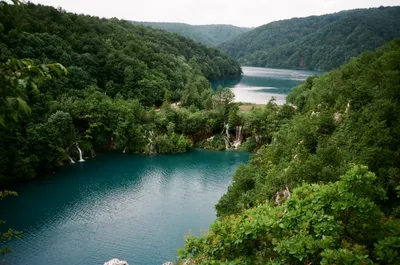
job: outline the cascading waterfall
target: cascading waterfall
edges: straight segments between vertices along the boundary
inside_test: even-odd
[[[71,163],[74,164],[75,162],[69,155],[68,158],[69,158]]]
[[[229,127],[229,123],[227,122],[225,123],[224,124],[226,137],[224,138],[225,142],[225,148],[228,150],[230,148],[231,144],[230,140]]]
[[[82,152],[77,143],[76,146],[79,153],[79,159],[80,157],[79,162],[83,162],[86,160],[83,159]]]
[[[225,147],[227,151],[230,147],[230,143],[228,139],[226,138],[228,137],[224,137],[225,143]]]
[[[243,138],[242,131],[243,127],[241,126],[237,126],[236,129],[236,138],[234,142],[233,141],[233,145],[235,148],[236,149],[242,144]]]
[[[224,125],[227,139],[229,140],[230,137],[229,132],[229,123],[225,123]]]
[[[127,147],[125,147],[122,153],[126,153],[126,151]]]
[[[154,136],[154,132],[152,131],[149,132],[149,137],[147,138],[149,142],[149,153],[151,154],[155,154],[157,153],[154,147],[153,141],[152,139]]]

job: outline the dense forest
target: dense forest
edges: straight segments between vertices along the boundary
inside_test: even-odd
[[[89,16],[72,14],[53,8],[29,3],[25,5],[11,5],[1,2],[0,17],[1,28],[0,37],[0,81],[1,85],[0,136],[0,180],[17,180],[34,178],[39,172],[80,159],[80,151],[87,157],[94,156],[96,151],[119,149],[126,152],[149,153],[172,153],[183,152],[197,140],[221,131],[227,118],[233,97],[229,90],[221,90],[214,94],[208,80],[220,77],[241,74],[240,66],[236,61],[214,48],[209,48],[178,35],[142,26],[135,26],[128,22],[115,19],[101,19]]]
[[[363,51],[374,51],[379,47],[392,40],[400,37],[400,7],[379,7],[381,8],[361,9],[341,12],[327,15],[302,18],[296,18],[274,22],[262,26],[240,35],[221,45],[221,49],[240,61],[242,65],[297,69],[309,69],[330,70],[338,67],[349,61],[351,57],[359,56]]]
[[[227,193],[221,198],[216,207],[219,219],[212,224],[209,232],[200,238],[190,237],[179,255],[183,260],[192,259],[197,264],[389,264],[400,264],[400,118],[398,114],[400,110],[400,40],[395,40],[375,52],[367,52],[338,69],[317,77],[311,77],[292,91],[287,98],[288,106],[296,109],[296,113],[272,135],[271,139],[253,156],[248,164],[240,167],[235,174]]]
[[[186,37],[194,40],[208,46],[217,46],[223,43],[228,41],[234,37],[235,37],[252,29],[251,28],[237,27],[238,26],[220,24],[204,25],[191,25],[183,23],[154,22],[142,22],[132,21],[133,24],[138,24],[154,28],[166,30],[170,32],[176,33]]]

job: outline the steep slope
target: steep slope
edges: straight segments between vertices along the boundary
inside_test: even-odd
[[[140,22],[132,21],[133,24],[138,24],[151,27],[165,30],[182,35],[188,38],[192,39],[205,45],[212,46],[217,46],[243,33],[248,32],[251,28],[238,27],[231,25],[216,24],[210,25],[191,25],[183,23],[152,22]]]
[[[243,65],[247,65],[264,67],[317,69],[328,70],[338,67],[348,61],[351,57],[355,57],[366,51],[372,51],[395,38],[400,37],[400,7],[379,7],[381,8],[360,9],[319,16],[313,16],[305,18],[297,18],[269,23],[238,36],[220,46],[223,51],[240,60]]]
[[[128,22],[115,19],[100,19],[95,17],[73,14],[50,7],[31,4],[10,5],[0,0],[0,150],[0,186],[7,181],[11,182],[34,178],[42,172],[70,163],[94,156],[96,151],[115,150],[140,153],[184,153],[198,138],[207,137],[215,131],[220,132],[232,104],[225,104],[224,98],[232,98],[230,90],[220,91],[218,95],[214,95],[209,79],[230,75],[240,75],[241,71],[238,62],[214,48],[209,48],[179,35],[142,26],[135,26]],[[172,108],[170,102],[180,101],[179,108]],[[160,112],[154,110],[162,105]]]
[[[267,199],[272,199],[276,192],[286,186],[290,188],[296,187],[304,181],[309,183],[334,181],[347,170],[352,163],[365,165],[378,176],[378,180],[385,189],[389,198],[384,204],[384,210],[392,215],[400,216],[400,200],[397,196],[400,180],[400,119],[398,114],[400,110],[400,40],[389,43],[375,53],[368,52],[340,68],[318,77],[310,78],[292,91],[288,96],[287,101],[297,106],[296,113],[292,119],[271,137],[271,141],[264,146],[251,160],[249,164],[238,169],[227,192],[220,200],[216,208],[219,216],[239,212],[244,208],[253,206]]]
[[[296,115],[273,136],[273,140],[252,157],[250,163],[238,169],[227,192],[220,200],[216,207],[218,213],[221,217],[210,226],[210,231],[199,238],[189,236],[183,249],[179,251],[179,258],[184,261],[190,260],[197,264],[389,264],[400,264],[400,219],[400,179],[400,81],[400,40],[395,40],[374,53],[368,52],[338,69],[318,77],[310,78],[289,94],[288,101],[296,106]],[[286,105],[278,112],[283,112],[293,105]]]
[[[72,84],[78,89],[94,84],[112,96],[117,93],[139,99],[144,105],[158,104],[162,102],[165,90],[176,91],[183,89],[185,84],[182,74],[187,68],[187,63],[194,70],[199,69],[202,75],[209,79],[219,78],[225,76],[240,75],[241,71],[238,62],[214,48],[209,48],[186,38],[164,31],[141,26],[135,26],[126,21],[114,19],[101,19],[94,17],[74,14],[48,7],[30,3],[19,9],[11,6],[0,11],[0,22],[5,28],[0,34],[0,44],[1,50],[0,61],[4,62],[9,58],[30,58],[42,62],[58,62],[70,69],[70,74],[75,77],[79,84]]]
[[[344,265],[351,264],[369,265],[376,264],[396,265],[400,263],[399,245],[400,241],[400,221],[384,215],[377,205],[376,201],[384,198],[384,191],[376,180],[376,176],[365,167],[355,166],[335,182],[326,184],[304,184],[300,187],[286,193],[289,198],[277,203],[270,203],[266,201],[257,207],[247,210],[243,214],[230,216],[217,220],[211,225],[210,230],[200,238],[188,237],[184,249],[179,250],[180,265],[190,263],[198,265],[219,264],[252,265],[279,264],[319,264],[323,265],[340,264]]]

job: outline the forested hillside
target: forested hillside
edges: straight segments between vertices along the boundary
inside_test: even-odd
[[[400,262],[400,154],[400,40],[388,44],[374,53],[368,52],[338,69],[318,77],[310,78],[292,91],[287,100],[296,111],[295,115],[277,131],[258,153],[253,155],[249,164],[240,167],[235,174],[231,185],[216,207],[220,219],[211,225],[210,232],[200,238],[189,238],[179,256],[184,260],[191,258],[198,264],[395,264]]]
[[[31,58],[39,62],[57,62],[71,69],[69,81],[77,77],[80,83],[78,88],[74,83],[69,86],[78,89],[93,84],[104,90],[108,95],[113,96],[118,92],[124,95],[130,94],[148,105],[162,102],[164,89],[175,91],[182,89],[182,63],[188,63],[194,68],[198,67],[206,78],[210,79],[230,75],[240,75],[240,68],[236,62],[216,49],[208,48],[185,38],[162,31],[140,26],[134,26],[126,21],[99,19],[94,17],[72,14],[49,7],[26,4],[23,9],[3,11],[1,15],[1,23],[5,26],[1,36],[2,50],[0,60],[4,62],[9,58]]]
[[[212,46],[217,46],[247,31],[251,30],[251,28],[247,28],[230,25],[217,24],[207,25],[191,25],[183,23],[154,22],[142,22],[132,21],[133,24],[138,24],[151,27],[165,30],[182,35],[188,38],[192,39],[205,45]]]
[[[296,18],[274,22],[262,26],[240,35],[221,45],[221,49],[239,60],[244,65],[266,67],[300,69],[311,69],[330,70],[338,67],[349,61],[350,57],[356,57],[365,51],[372,51],[390,41],[400,37],[400,7],[379,7],[381,8],[361,9],[341,12],[327,15],[302,18]]]
[[[241,74],[240,66],[236,61],[213,48],[209,48],[178,35],[142,26],[135,26],[128,22],[115,19],[99,19],[95,17],[73,14],[50,7],[31,4],[21,5],[10,5],[0,1],[0,82],[1,86],[0,127],[0,180],[17,180],[34,178],[41,172],[80,158],[80,149],[84,156],[94,156],[96,151],[118,149],[125,152],[150,153],[173,153],[184,152],[196,139],[210,135],[215,131],[220,132],[227,117],[232,96],[226,89],[214,95],[208,79]],[[179,108],[170,105],[180,100]],[[161,110],[154,110],[163,104]]]

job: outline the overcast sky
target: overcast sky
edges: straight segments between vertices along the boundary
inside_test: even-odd
[[[88,14],[106,18],[115,17],[128,20],[143,21],[170,22],[181,22],[191,24],[229,24],[243,26],[253,27],[262,25],[272,21],[295,17],[301,17],[331,13],[344,10],[359,8],[377,7],[381,5],[388,6],[400,5],[400,0],[284,0],[177,0],[30,0],[31,2],[60,7],[71,12]]]

